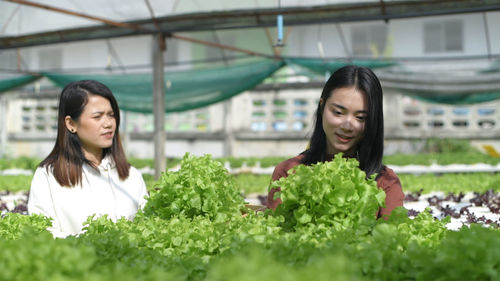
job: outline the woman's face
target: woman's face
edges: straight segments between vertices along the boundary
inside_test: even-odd
[[[102,149],[108,148],[112,145],[116,127],[116,121],[113,110],[109,101],[105,97],[90,94],[88,97],[88,101],[80,117],[78,122],[73,123],[73,127],[68,129],[75,132],[78,136],[80,140],[84,154],[88,159],[87,154],[99,155],[102,153]]]
[[[367,114],[367,102],[364,94],[354,87],[348,87],[344,88],[339,88],[335,89],[327,100],[320,100],[324,105],[322,120],[323,129],[325,133],[327,141],[327,154],[333,155],[342,152],[347,156],[353,156],[356,150],[357,145],[363,136],[365,125],[365,121]]]

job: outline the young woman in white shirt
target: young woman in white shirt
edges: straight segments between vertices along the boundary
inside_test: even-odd
[[[56,143],[51,153],[41,162],[34,175],[31,185],[28,203],[28,214],[42,214],[53,219],[50,230],[55,237],[64,237],[81,233],[85,222],[90,215],[107,216],[114,221],[122,217],[132,220],[139,209],[143,208],[146,202],[147,191],[141,173],[128,163],[122,147],[119,134],[120,114],[117,102],[109,88],[103,84],[93,80],[81,80],[67,85],[63,90],[60,97],[58,117],[58,129]]]

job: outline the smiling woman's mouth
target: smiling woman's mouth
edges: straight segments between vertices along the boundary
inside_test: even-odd
[[[351,137],[344,136],[342,135],[336,134],[337,139],[341,142],[345,143],[350,141],[353,138]]]

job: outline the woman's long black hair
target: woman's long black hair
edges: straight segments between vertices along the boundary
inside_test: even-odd
[[[332,74],[326,83],[322,92],[320,101],[317,106],[314,130],[310,140],[310,147],[302,153],[304,156],[301,162],[304,164],[309,165],[325,160],[326,150],[327,147],[326,136],[323,128],[322,117],[326,101],[331,95],[335,89],[349,87],[354,87],[365,95],[367,106],[367,115],[365,121],[364,135],[358,144],[356,150],[355,155],[360,164],[360,168],[365,172],[368,178],[375,173],[379,174],[383,168],[382,160],[383,154],[383,141],[384,137],[382,89],[379,81],[375,74],[369,68],[350,65],[339,69]]]

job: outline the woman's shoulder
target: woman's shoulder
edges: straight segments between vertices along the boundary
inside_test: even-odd
[[[387,166],[384,165],[384,166],[381,171],[381,176],[383,176],[387,178],[398,178],[397,174],[392,169]]]
[[[129,175],[132,176],[141,176],[142,178],[142,173],[136,168],[134,166],[130,165],[129,170]]]
[[[38,175],[40,176],[42,175],[47,176],[52,175],[51,169],[52,168],[46,165],[43,166],[39,165],[35,170],[34,175]]]
[[[377,182],[379,186],[385,189],[396,183],[400,185],[400,181],[399,178],[395,172],[390,168],[386,166],[384,166],[380,173],[379,177],[377,178]]]
[[[31,182],[31,190],[33,187],[37,188],[40,186],[50,186],[58,184],[52,171],[52,168],[47,166],[39,166],[35,169]]]
[[[304,156],[301,154],[299,155],[281,162],[275,168],[272,176],[273,180],[276,180],[282,177],[286,177],[288,175],[288,171],[294,167],[300,164]]]
[[[127,181],[134,184],[135,186],[140,187],[140,185],[144,184],[144,180],[142,172],[138,169],[131,165],[130,164],[129,171],[129,177],[128,175]]]
[[[305,156],[301,154],[294,157],[288,159],[280,163],[275,167],[287,168],[287,170],[288,170],[302,163],[301,162],[304,157]]]

